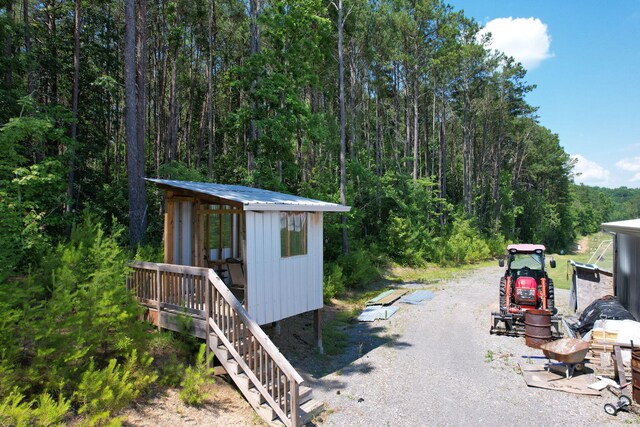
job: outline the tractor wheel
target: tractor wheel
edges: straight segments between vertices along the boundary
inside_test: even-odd
[[[554,285],[553,280],[549,278],[547,281],[547,310],[551,311],[554,316],[557,312],[557,309],[555,307],[555,298]]]
[[[500,281],[500,309],[507,306],[506,295],[506,280],[503,276]]]

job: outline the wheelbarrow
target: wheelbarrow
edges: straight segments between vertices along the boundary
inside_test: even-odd
[[[566,378],[572,378],[575,370],[581,371],[584,366],[584,359],[590,347],[590,342],[572,338],[565,338],[547,343],[540,346],[540,347],[549,361],[547,365],[548,372],[552,365],[555,366],[566,366]],[[551,363],[551,359],[559,361],[559,363]]]

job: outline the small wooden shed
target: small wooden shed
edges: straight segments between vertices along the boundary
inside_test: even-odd
[[[615,233],[614,242],[614,266],[613,271],[614,279],[614,287],[618,301],[638,319],[640,319],[640,218],[631,220],[603,223],[602,228],[606,231]]]
[[[351,207],[255,188],[232,185],[147,178],[165,192],[164,244],[165,263],[212,268],[230,285],[239,284],[243,291],[238,296],[251,317],[261,325],[287,318],[302,313],[322,309],[323,302],[323,212],[348,212]]]

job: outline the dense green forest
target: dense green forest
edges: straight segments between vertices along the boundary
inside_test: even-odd
[[[573,185],[571,160],[554,132],[540,125],[526,95],[536,88],[526,82],[526,70],[511,58],[490,51],[477,23],[439,0],[332,0],[177,0],[138,1],[0,0],[0,152],[0,308],[5,315],[0,321],[0,415],[14,407],[10,420],[44,424],[45,415],[87,414],[87,423],[105,423],[114,401],[126,402],[156,379],[149,369],[148,342],[130,322],[137,313],[123,289],[126,261],[138,243],[157,248],[161,240],[163,202],[156,190],[144,183],[143,176],[244,184],[353,205],[348,217],[327,216],[325,254],[330,295],[375,277],[375,266],[388,261],[411,265],[474,262],[503,250],[505,241],[541,242],[556,250],[571,248],[577,234],[595,232],[602,221],[640,217],[640,190],[613,190]],[[120,391],[109,398],[97,399],[104,387]],[[135,391],[124,388],[122,377],[135,378]],[[100,315],[85,315],[96,303]],[[114,334],[108,341],[99,333],[105,329]]]

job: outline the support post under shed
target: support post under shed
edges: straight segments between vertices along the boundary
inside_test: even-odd
[[[314,312],[314,340],[316,343],[318,350],[320,354],[324,354],[323,344],[322,339],[322,309],[315,309]]]

